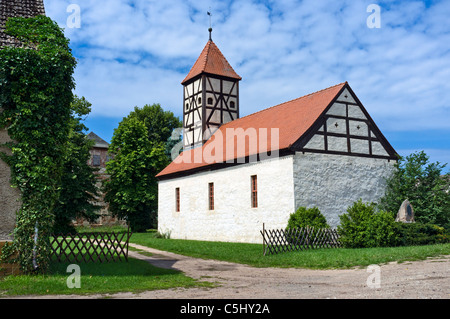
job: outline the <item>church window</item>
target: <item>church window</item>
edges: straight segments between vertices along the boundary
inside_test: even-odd
[[[257,194],[257,177],[258,176],[255,175],[251,176],[251,207],[254,208],[258,207]]]
[[[209,210],[214,210],[214,183],[209,183],[208,188],[208,196],[209,206]]]
[[[180,188],[176,188],[175,191],[175,210],[176,212],[180,212]]]

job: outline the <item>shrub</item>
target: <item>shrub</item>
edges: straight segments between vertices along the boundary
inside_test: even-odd
[[[299,207],[296,212],[290,215],[288,222],[287,229],[306,227],[323,228],[327,228],[331,227],[327,224],[326,218],[322,215],[320,211],[317,207],[309,208],[303,207]]]
[[[398,245],[402,246],[417,245],[424,245],[440,243],[445,243],[450,241],[450,235],[444,228],[434,224],[426,223],[427,224],[419,223],[401,223],[397,222],[399,223],[395,223],[395,228],[398,235],[399,239]]]
[[[347,213],[340,216],[340,224],[338,227],[341,242],[344,247],[351,248],[381,247],[394,246],[398,243],[398,234],[395,230],[395,221],[391,213],[383,211],[377,212],[375,211],[376,203],[363,203],[361,199],[360,199],[347,209]]]

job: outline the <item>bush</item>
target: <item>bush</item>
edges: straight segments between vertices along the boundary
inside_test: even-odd
[[[344,247],[351,248],[383,247],[394,246],[398,243],[398,234],[395,227],[395,221],[391,213],[383,211],[377,212],[375,211],[376,203],[363,203],[361,199],[360,199],[347,209],[347,213],[340,216],[340,224],[338,227],[341,242]]]
[[[424,245],[442,243],[450,242],[450,235],[445,229],[434,224],[426,223],[427,224],[419,223],[401,223],[397,222],[399,223],[395,223],[395,228],[397,233],[399,237],[398,245],[401,246]]]
[[[287,229],[307,227],[322,228],[327,228],[331,227],[327,224],[326,218],[322,215],[320,211],[317,207],[309,208],[303,207],[299,207],[296,212],[291,214],[288,222]]]

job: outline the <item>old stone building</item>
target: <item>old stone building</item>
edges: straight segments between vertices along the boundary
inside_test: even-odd
[[[90,150],[90,157],[88,165],[96,169],[97,186],[99,189],[99,195],[95,204],[101,207],[98,212],[98,219],[92,224],[82,218],[79,218],[74,221],[74,225],[79,226],[102,226],[125,225],[126,222],[115,217],[111,213],[108,209],[108,205],[104,200],[104,194],[102,191],[103,183],[110,177],[106,172],[106,163],[110,160],[111,156],[108,152],[109,143],[104,140],[92,131],[87,136],[87,138],[93,140],[95,143]]]
[[[15,225],[16,210],[20,207],[20,194],[18,190],[11,187],[10,182],[11,174],[9,166],[5,162],[0,159],[0,240],[5,239],[11,239],[11,234]],[[31,17],[39,15],[45,15],[43,0],[2,0],[0,3],[0,48],[7,46],[17,46],[21,43],[9,36],[5,32],[5,23],[9,17]],[[7,131],[0,128],[0,146],[9,141],[10,139]],[[0,147],[0,151],[8,153],[8,149],[4,147]]]
[[[301,206],[318,207],[333,228],[339,223],[339,215],[345,213],[348,206],[360,198],[364,201],[376,201],[384,194],[385,178],[391,173],[397,157],[396,152],[383,135],[348,83],[344,82],[240,118],[239,113],[246,105],[239,105],[239,77],[211,39],[183,82],[183,103],[184,151],[158,175],[158,228],[161,233],[170,233],[171,238],[220,241],[247,242],[261,242],[260,231],[264,222],[268,228],[286,228],[289,215]]]

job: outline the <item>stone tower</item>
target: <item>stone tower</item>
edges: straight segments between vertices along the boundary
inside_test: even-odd
[[[9,166],[0,159],[0,240],[11,239],[11,234],[15,225],[16,212],[20,207],[20,193],[16,188],[12,188],[10,184],[11,175]],[[21,45],[18,41],[4,33],[6,20],[11,17],[31,17],[39,15],[45,15],[43,0],[0,0],[0,47]],[[1,146],[10,140],[7,130],[0,129],[0,151],[6,153],[10,151]],[[1,105],[0,108],[1,113]]]
[[[216,45],[212,40],[210,34],[210,38],[197,60],[186,77],[182,82],[184,88],[183,105],[184,150],[203,145],[215,131],[223,124],[239,118],[239,82],[241,78],[233,69]]]

